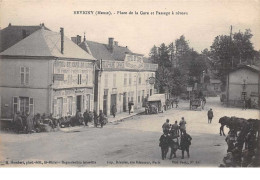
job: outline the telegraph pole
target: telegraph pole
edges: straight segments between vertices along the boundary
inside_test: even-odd
[[[227,71],[227,107],[229,107],[229,68],[226,67]],[[230,31],[230,36],[229,47],[228,45],[229,49],[229,59],[230,57],[232,62],[233,60],[231,56],[231,49],[230,49],[232,41],[232,26],[231,24]]]

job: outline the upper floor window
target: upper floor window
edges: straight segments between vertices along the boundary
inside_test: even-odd
[[[113,87],[116,87],[116,74],[113,74]]]
[[[132,77],[130,72],[129,77],[129,85],[133,84],[132,83]]]
[[[78,84],[81,84],[82,75],[80,74],[78,74]]]
[[[29,77],[30,71],[29,67],[21,67],[20,70],[21,80],[21,84],[24,85],[28,85],[29,83]]]
[[[89,72],[87,72],[86,75],[86,84],[88,84],[89,80]]]
[[[108,78],[109,74],[105,74],[105,87],[108,87]]]
[[[127,74],[124,74],[124,86],[127,86]]]

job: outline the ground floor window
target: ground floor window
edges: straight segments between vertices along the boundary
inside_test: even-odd
[[[141,96],[139,95],[141,95],[141,91],[138,91],[138,102],[139,104],[141,100]]]
[[[57,116],[62,117],[63,111],[63,98],[61,97],[59,98],[57,98]]]
[[[72,115],[73,99],[73,97],[72,96],[68,96],[68,113],[66,114],[71,115]]]
[[[34,99],[29,97],[13,97],[13,112],[14,114],[18,112],[19,110],[20,112],[21,113],[25,113],[34,114]]]

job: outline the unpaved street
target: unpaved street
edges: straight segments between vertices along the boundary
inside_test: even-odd
[[[189,110],[187,102],[182,102],[178,109],[175,108],[156,115],[138,115],[117,123],[111,123],[103,128],[83,127],[72,129],[68,131],[62,131],[46,133],[22,134],[15,134],[4,132],[0,133],[1,155],[2,165],[5,161],[17,163],[23,166],[24,164],[36,166],[42,166],[42,164],[52,166],[92,166],[166,166],[170,166],[177,167],[182,166],[186,167],[197,166],[195,167],[206,166],[217,167],[222,161],[227,149],[225,141],[225,137],[219,135],[219,118],[223,116],[234,116],[246,118],[259,118],[259,112],[256,110],[243,110],[236,108],[229,108],[221,106],[218,98],[208,98],[205,110],[199,111]],[[187,131],[193,138],[190,150],[191,157],[188,159],[185,153],[185,159],[181,160],[181,152],[177,150],[177,158],[170,160],[161,160],[159,144],[159,138],[162,133],[162,125],[168,117],[173,124],[175,120],[179,121],[183,116],[187,122]],[[207,124],[207,112],[209,108],[213,108],[214,116],[212,124]],[[228,129],[224,128],[227,134]]]

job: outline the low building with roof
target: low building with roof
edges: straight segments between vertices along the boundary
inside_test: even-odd
[[[54,117],[66,116],[75,114],[77,109],[82,112],[86,109],[93,110],[94,88],[94,68],[96,60],[94,57],[79,47],[68,38],[64,36],[63,27],[59,33],[48,30],[43,27],[41,28],[0,53],[0,76],[1,118],[10,119],[17,111],[24,112],[29,112],[30,114],[43,113],[49,114],[52,113]]]
[[[149,62],[142,54],[134,53],[127,47],[123,46],[119,46],[117,41],[114,41],[114,38],[109,38],[107,44],[95,42],[87,40],[84,35],[83,42],[79,43],[79,46],[98,60],[99,68],[96,72],[95,79],[96,77],[96,89],[99,91],[95,91],[95,102],[97,110],[102,110],[107,115],[111,114],[112,105],[116,105],[118,113],[128,111],[128,103],[133,102],[135,108],[140,108],[144,105],[145,99],[147,99],[150,95],[154,94],[154,83],[149,84],[149,79],[153,79],[150,77],[155,77],[155,73],[158,67],[158,65]]]
[[[243,105],[244,100],[249,101],[252,106],[255,104],[257,107],[259,103],[259,96],[260,90],[259,92],[260,87],[259,85],[260,80],[259,67],[252,65],[242,65],[233,70],[228,74],[227,79],[227,90],[226,94],[229,106],[230,105],[238,106],[242,107]]]

